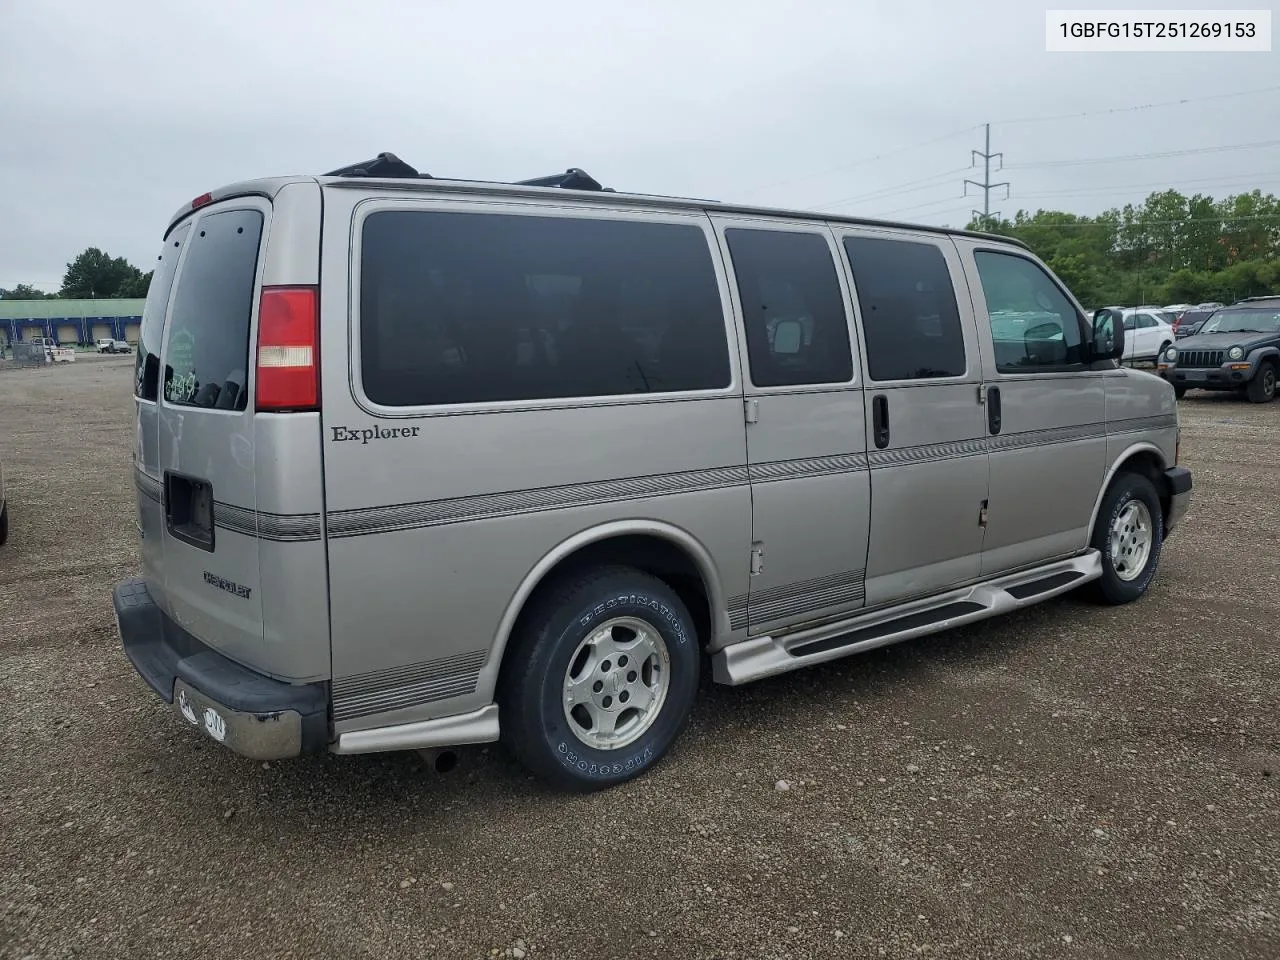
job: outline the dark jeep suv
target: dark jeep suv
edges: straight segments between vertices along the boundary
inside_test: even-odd
[[[1280,376],[1280,296],[1250,298],[1216,310],[1193,335],[1180,339],[1158,358],[1162,374],[1174,385],[1176,396],[1181,397],[1187,389],[1232,390],[1243,391],[1252,402],[1270,402],[1275,397]]]

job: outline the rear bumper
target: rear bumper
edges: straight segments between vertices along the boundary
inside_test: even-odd
[[[118,629],[125,652],[141,677],[189,724],[237,754],[260,760],[282,759],[308,752],[327,750],[329,739],[329,693],[327,684],[289,684],[262,675],[224,657],[200,642],[167,617],[153,601],[144,579],[133,579],[116,586],[113,599]]]
[[[1190,471],[1185,467],[1178,466],[1165,470],[1164,475],[1166,488],[1169,498],[1169,507],[1164,522],[1165,537],[1178,525],[1188,512],[1192,493],[1192,477]]]

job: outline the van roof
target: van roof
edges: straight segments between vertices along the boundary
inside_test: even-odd
[[[1027,244],[1015,238],[984,232],[822,212],[729,203],[701,199],[620,192],[604,187],[578,167],[561,174],[515,182],[503,182],[437,178],[419,172],[390,153],[384,153],[370,161],[354,164],[323,174],[257,179],[230,184],[205,194],[176,210],[165,233],[202,205],[238,196],[261,196],[271,199],[288,183],[312,180],[325,186],[420,193],[470,193],[522,197],[545,197],[570,191],[576,199],[608,205],[631,205],[655,208],[704,210],[738,215],[789,218],[918,231],[944,235],[972,237],[1030,249]]]

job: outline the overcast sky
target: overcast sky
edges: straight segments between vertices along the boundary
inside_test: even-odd
[[[934,223],[963,224],[979,198],[963,199],[961,181],[987,121],[1013,193],[992,210],[1046,207],[1090,214],[1170,186],[1217,195],[1255,188],[1280,192],[1280,146],[1118,162],[1049,166],[1048,162],[1247,144],[1280,139],[1280,54],[1046,54],[1043,4],[1024,0],[736,0],[649,0],[537,3],[424,0],[219,0],[215,3],[138,0],[0,0],[0,287],[25,282],[56,290],[68,260],[93,245],[149,269],[172,210],[211,187],[255,176],[320,172],[388,150],[433,175],[517,180],[579,166],[613,188],[805,207]],[[1112,113],[1103,110],[1186,99],[1186,104]],[[1082,112],[1099,115],[1054,121],[1006,122]],[[1273,5],[1195,1],[1201,9]],[[1173,6],[1128,0],[1129,9]],[[1083,0],[1054,6],[1102,7]]]

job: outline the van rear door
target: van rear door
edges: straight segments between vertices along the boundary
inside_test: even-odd
[[[253,667],[260,661],[264,636],[260,576],[255,473],[254,406],[250,392],[251,338],[272,204],[260,197],[242,197],[206,206],[193,216],[173,292],[158,370],[158,472],[165,608],[172,619],[199,640],[231,658]]]
[[[140,538],[143,569],[153,599],[167,612],[168,604],[165,589],[164,558],[164,513],[162,503],[162,473],[160,465],[158,396],[160,375],[160,357],[165,320],[180,258],[191,228],[190,221],[180,224],[167,235],[156,263],[144,307],[135,363],[134,389],[135,399],[135,433],[134,472],[138,506],[138,531]]]

